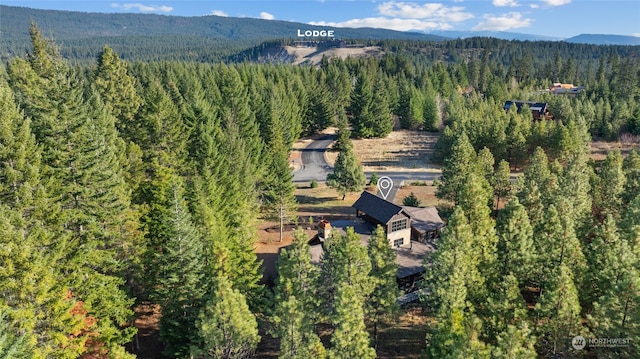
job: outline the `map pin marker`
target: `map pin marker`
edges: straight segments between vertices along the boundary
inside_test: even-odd
[[[383,176],[378,179],[377,185],[378,193],[380,194],[382,198],[386,200],[393,186],[393,181],[387,176]]]

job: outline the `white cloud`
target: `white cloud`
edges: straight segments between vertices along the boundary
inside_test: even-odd
[[[537,4],[530,4],[530,6],[529,4],[530,8],[535,9],[539,8],[539,5]]]
[[[221,10],[212,10],[209,15],[212,15],[224,17],[228,17],[229,15],[225,12]]]
[[[407,19],[421,19],[429,21],[442,22],[460,22],[470,19],[474,17],[471,13],[465,12],[465,8],[460,6],[448,7],[440,3],[431,3],[419,4],[411,2],[398,2],[391,1],[380,4],[377,9],[381,16],[392,17]]]
[[[528,27],[532,25],[532,20],[527,18],[523,18],[521,14],[517,12],[512,12],[498,16],[484,15],[484,21],[482,21],[471,30],[478,31],[506,31],[511,29]]]
[[[394,18],[376,17],[372,18],[354,19],[342,22],[326,22],[322,21],[318,22],[309,22],[310,25],[324,26],[341,27],[360,28],[365,27],[389,29],[399,31],[420,30],[424,31],[429,30],[448,30],[453,28],[450,24],[430,21],[425,21],[417,19],[404,19]]]
[[[520,5],[514,0],[493,0],[492,2],[494,6],[499,7],[516,7]]]
[[[640,33],[636,33],[632,34],[632,36],[636,37],[640,37]]]
[[[275,16],[269,13],[265,12],[261,12],[259,16],[261,19],[270,20],[274,20],[275,18]]]
[[[146,5],[138,3],[128,3],[124,4],[112,3],[110,7],[116,8],[120,8],[128,11],[129,10],[136,9],[141,12],[163,12],[167,13],[173,11],[173,7],[164,5],[160,6],[154,5]]]
[[[550,6],[559,6],[571,3],[571,0],[543,0],[541,1]]]

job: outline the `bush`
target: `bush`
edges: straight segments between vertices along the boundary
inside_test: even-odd
[[[372,174],[370,180],[370,185],[377,185],[378,181],[378,176],[375,172],[373,173]]]
[[[411,192],[410,195],[403,198],[403,205],[407,206],[416,207],[420,207],[421,203],[421,201],[417,198],[413,192]]]
[[[317,188],[318,186],[318,184],[316,180],[314,179],[313,179],[310,184],[310,188]]]

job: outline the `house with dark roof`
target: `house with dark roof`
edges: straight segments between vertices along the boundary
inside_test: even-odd
[[[385,230],[390,245],[396,248],[411,248],[411,215],[405,209],[367,191],[363,191],[360,197],[352,206],[356,211],[356,215],[364,220],[374,226],[381,225]]]
[[[528,107],[532,114],[534,120],[551,119],[552,115],[549,113],[548,104],[544,102],[526,101],[517,100],[513,101],[510,100],[505,102],[503,109],[507,111],[514,106],[516,107],[518,112],[522,110],[525,105]]]

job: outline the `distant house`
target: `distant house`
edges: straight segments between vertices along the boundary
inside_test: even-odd
[[[549,113],[548,104],[543,102],[527,101],[516,100],[512,101],[510,100],[505,102],[503,108],[506,112],[515,105],[519,113],[525,105],[528,107],[532,114],[534,120],[551,119],[552,115]]]
[[[360,197],[352,206],[356,211],[356,215],[364,220],[374,226],[381,225],[385,230],[389,244],[395,248],[411,248],[411,216],[407,210],[367,191],[363,191]]]
[[[571,96],[574,96],[579,93],[583,91],[585,88],[584,86],[575,86],[572,84],[555,83],[550,87],[549,91],[552,93],[557,95],[564,94]]]
[[[433,243],[435,239],[439,238],[440,232],[445,225],[438,213],[437,209],[433,207],[420,208],[416,207],[403,206],[403,209],[409,213],[411,217],[411,239],[418,242],[425,243]]]

